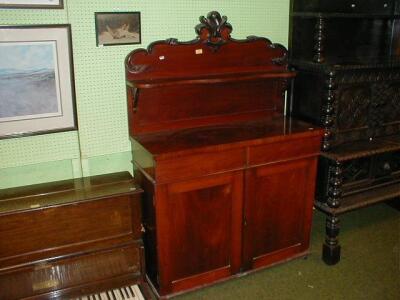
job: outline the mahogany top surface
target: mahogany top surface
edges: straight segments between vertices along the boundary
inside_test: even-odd
[[[4,213],[11,213],[34,209],[40,209],[55,206],[96,199],[100,199],[112,195],[120,195],[138,193],[142,191],[135,183],[129,172],[121,172],[117,173],[107,174],[102,175],[72,179],[12,188],[0,190],[0,215]]]
[[[163,157],[173,156],[198,150],[205,151],[223,147],[227,148],[254,145],[282,140],[288,138],[304,137],[322,135],[322,130],[302,121],[286,117],[282,115],[276,115],[267,118],[243,122],[239,122],[222,125],[206,126],[202,127],[140,135],[132,137],[154,156]]]

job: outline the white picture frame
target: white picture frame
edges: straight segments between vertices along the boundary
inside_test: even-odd
[[[61,25],[13,26],[0,26],[0,138],[4,138],[71,130],[77,129],[71,41],[71,34],[70,25]]]
[[[0,8],[24,8],[28,9],[29,8],[48,8],[61,9],[64,7],[63,0],[0,0]]]

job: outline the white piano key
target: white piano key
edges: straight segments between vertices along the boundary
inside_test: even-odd
[[[127,289],[126,287],[122,287],[121,289],[122,289],[128,300],[131,300],[132,299],[132,295],[130,293]]]
[[[100,299],[103,300],[108,300],[105,292],[101,292],[103,293],[100,293]]]
[[[114,300],[114,298],[111,291],[109,291],[111,290],[107,291],[107,295],[109,299],[110,300]]]
[[[117,289],[114,289],[113,292],[114,297],[118,300],[124,300],[121,295]]]
[[[130,286],[126,286],[125,289],[127,293],[128,293],[132,300],[137,300],[138,298],[136,297],[134,292],[128,287]]]
[[[100,293],[83,296],[80,297],[75,299],[70,299],[73,300],[145,300],[138,285],[136,283],[135,285],[127,286],[116,289],[108,290]]]
[[[126,298],[121,288],[118,289],[118,290],[123,300],[126,300]]]
[[[133,300],[139,300],[139,299],[135,292],[130,286],[126,286],[126,290],[130,293]]]
[[[143,297],[141,292],[138,286],[139,285],[134,285],[132,286],[136,294],[139,299],[140,300],[145,300],[144,297]]]
[[[123,297],[123,299],[129,299],[129,298],[125,291],[123,287],[122,286],[119,290]]]
[[[139,299],[137,295],[136,296],[136,292],[133,290],[132,286],[128,286],[126,287],[127,289],[131,294],[133,298],[133,299],[137,300]]]

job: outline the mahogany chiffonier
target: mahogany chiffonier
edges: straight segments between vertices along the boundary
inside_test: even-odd
[[[286,49],[282,45],[272,44],[267,38],[249,37],[243,41],[230,38],[232,27],[218,12],[212,12],[200,19],[201,23],[196,28],[197,38],[188,42],[180,42],[174,39],[152,43],[147,49],[134,50],[126,57],[126,76],[128,100],[129,127],[132,144],[136,179],[143,189],[143,218],[147,276],[157,296],[163,298],[253,270],[308,254],[317,162],[322,134],[322,130],[284,115],[284,97],[288,84],[296,74],[288,70]]]

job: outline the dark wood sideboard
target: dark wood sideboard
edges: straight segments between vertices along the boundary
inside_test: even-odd
[[[158,297],[163,298],[304,255],[308,253],[317,162],[323,130],[284,115],[285,91],[296,74],[288,70],[286,49],[282,45],[272,44],[267,38],[249,37],[245,40],[231,39],[232,26],[218,12],[212,12],[200,19],[201,23],[196,27],[197,37],[190,42],[180,42],[175,39],[154,42],[146,49],[135,50],[126,57],[126,73],[129,125],[135,169],[135,179],[143,188],[143,216],[147,277]]]
[[[327,215],[326,226],[326,240],[323,246],[323,259],[328,265],[336,264],[340,259],[340,247],[338,239],[340,214],[372,204],[391,199],[399,202],[400,190],[400,0],[292,0],[290,16],[290,63],[298,73],[294,83],[292,109],[292,115],[324,128],[323,151],[319,160],[318,179],[315,206]]]
[[[146,294],[144,279],[144,253],[141,235],[140,194],[142,190],[133,180],[128,172],[102,175],[29,186],[0,190],[0,299],[8,300],[19,299],[69,299],[133,283],[137,283],[144,287],[143,293]]]

